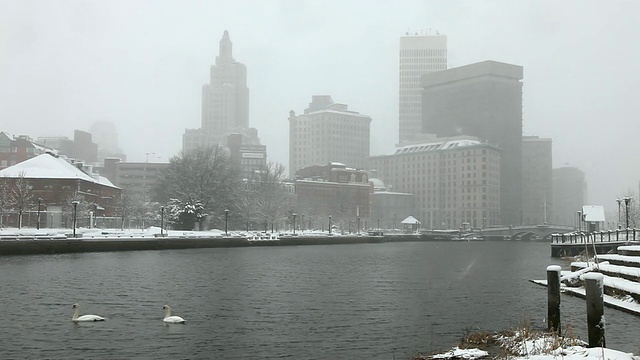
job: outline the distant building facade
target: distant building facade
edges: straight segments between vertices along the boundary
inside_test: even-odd
[[[369,183],[367,171],[349,168],[339,163],[331,163],[327,165],[304,168],[298,171],[295,182],[296,204],[296,210],[299,216],[304,215],[311,223],[323,224],[331,216],[333,225],[340,226],[343,230],[356,229],[358,218],[362,229],[366,222],[370,220],[370,207],[372,188]]]
[[[393,191],[414,194],[416,212],[413,216],[421,222],[423,229],[456,229],[466,224],[474,228],[481,228],[500,224],[500,149],[493,145],[482,143],[475,138],[467,136],[446,138],[434,138],[430,141],[399,146],[394,154],[370,157],[370,168],[377,170],[378,176],[387,184],[393,184]]]
[[[87,164],[97,165],[98,156],[98,145],[92,141],[92,134],[88,132],[80,130],[74,130],[74,136],[72,140],[65,136],[52,136],[38,137],[36,141],[40,145],[51,148],[56,149],[58,153],[67,157],[72,158]]]
[[[289,166],[290,176],[293,177],[299,169],[311,166],[337,162],[361,169],[366,167],[370,149],[370,128],[371,118],[354,111],[349,111],[346,104],[334,103],[330,95],[314,95],[308,108],[304,110],[304,114],[296,115],[294,111],[290,111],[289,122]]]
[[[230,161],[238,167],[240,178],[245,179],[252,179],[256,173],[263,171],[267,165],[267,157],[266,146],[259,143],[252,142],[252,137],[246,137],[245,135],[237,133],[227,135],[227,147],[229,150]]]
[[[413,141],[416,135],[422,131],[421,109],[422,105],[421,77],[426,74],[447,69],[447,37],[443,35],[412,35],[408,33],[400,38],[399,57],[399,142]]]
[[[560,167],[552,170],[552,178],[554,199],[552,208],[553,218],[553,224],[558,225],[577,225],[577,211],[581,210],[586,203],[586,194],[587,186],[584,172],[576,167]]]
[[[4,169],[49,151],[53,151],[53,149],[45,147],[33,142],[31,138],[25,135],[21,135],[16,137],[10,137],[6,132],[0,132],[0,170]]]
[[[408,193],[397,192],[389,190],[381,180],[377,178],[370,178],[370,182],[373,186],[372,202],[371,209],[372,227],[384,229],[397,229],[401,228],[400,222],[409,216],[415,215],[415,195]]]
[[[421,84],[424,89],[422,96],[422,132],[435,134],[441,137],[467,135],[478,137],[480,141],[494,144],[502,150],[501,156],[500,207],[502,225],[518,224],[522,222],[522,90],[523,68],[519,66],[491,61],[482,62],[433,73],[423,76]]]
[[[115,163],[115,184],[118,186],[130,196],[138,196],[143,199],[149,199],[154,186],[157,184],[160,173],[169,167],[169,163],[147,162],[115,162]]]
[[[523,214],[522,216],[524,225],[538,225],[547,224],[553,217],[553,202],[554,197],[553,193],[552,176],[552,139],[548,138],[541,138],[537,136],[524,136],[522,139],[522,202]]]
[[[183,138],[183,151],[189,151],[199,147],[219,146],[226,146],[226,137],[231,133],[241,133],[248,137],[255,136],[249,143],[259,143],[256,129],[249,129],[249,90],[247,86],[247,70],[245,65],[235,60],[232,53],[232,43],[226,30],[219,44],[219,54],[215,60],[215,64],[211,66],[209,83],[202,87],[201,127],[197,129],[186,129]]]

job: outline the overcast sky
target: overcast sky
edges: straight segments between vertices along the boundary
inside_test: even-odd
[[[640,48],[639,1],[349,1],[264,1],[48,1],[0,0],[0,129],[14,135],[73,137],[73,129],[88,130],[93,121],[110,121],[116,124],[120,144],[130,161],[145,161],[147,153],[155,153],[156,161],[166,161],[180,150],[184,128],[200,128],[201,88],[207,82],[223,31],[228,29],[234,48],[234,59],[247,65],[250,94],[250,122],[267,146],[270,160],[288,165],[288,110],[304,111],[314,94],[332,94],[334,101],[349,104],[349,109],[371,116],[372,156],[391,152],[398,138],[398,41],[405,32],[437,31],[448,36],[449,68],[491,59],[524,66],[524,134],[553,138],[555,166],[577,166],[587,173],[589,204],[603,204],[609,211],[617,210],[615,199],[630,190],[637,194],[640,177],[640,123],[638,107],[640,103]]]

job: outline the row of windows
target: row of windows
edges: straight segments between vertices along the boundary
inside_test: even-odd
[[[447,54],[447,49],[418,49],[414,50],[400,50],[400,57],[407,57],[412,56],[416,57],[435,56],[446,56]]]
[[[417,58],[401,58],[400,61],[401,64],[406,63],[442,63],[446,64],[447,62],[447,58],[445,57],[421,57]]]

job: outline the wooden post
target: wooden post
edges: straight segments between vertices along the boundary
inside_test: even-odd
[[[560,313],[560,303],[561,299],[560,294],[560,277],[561,267],[557,265],[551,265],[547,267],[547,278],[548,300],[548,317],[547,315],[548,329],[551,332],[556,332],[560,335],[561,334]]]
[[[583,276],[585,283],[586,296],[587,314],[588,336],[588,347],[606,347],[605,342],[605,330],[603,281],[604,277],[601,273],[588,273]]]

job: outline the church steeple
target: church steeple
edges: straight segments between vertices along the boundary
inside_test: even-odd
[[[219,47],[219,58],[224,61],[229,61],[233,60],[232,55],[232,44],[230,40],[229,34],[227,30],[225,30],[222,39],[220,40]]]

